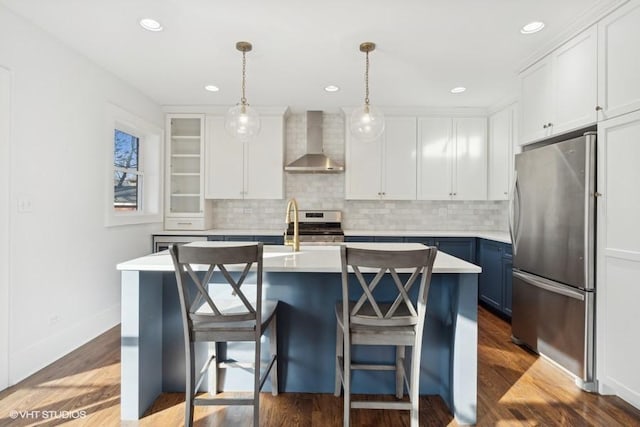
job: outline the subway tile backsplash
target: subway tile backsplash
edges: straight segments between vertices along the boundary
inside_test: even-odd
[[[347,230],[397,231],[423,230],[444,231],[450,230],[463,231],[507,231],[507,201],[364,201],[344,200],[344,173],[330,174],[297,174],[285,173],[286,200],[213,200],[213,227],[219,229],[267,229],[280,230],[284,228],[285,210],[288,198],[295,197],[300,209],[308,210],[319,209],[336,209],[343,211],[343,228]],[[333,159],[344,164],[344,120],[342,114],[323,114],[324,153]],[[285,139],[286,151],[285,163],[289,163],[305,153],[306,137],[306,114],[291,114],[287,119]]]

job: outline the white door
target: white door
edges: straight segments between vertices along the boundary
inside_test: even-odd
[[[628,3],[607,16],[598,23],[598,104],[602,108],[601,119],[611,118],[622,114],[640,109],[640,60],[638,54],[638,48],[640,44],[640,2],[636,1]]]
[[[0,391],[9,386],[8,356],[9,352],[9,260],[10,242],[9,237],[10,229],[9,225],[10,203],[9,189],[10,169],[10,148],[9,144],[10,128],[10,72],[0,67]]]
[[[452,196],[452,175],[455,152],[452,137],[452,120],[448,118],[419,118],[418,123],[418,200],[450,200]]]
[[[508,200],[510,173],[512,165],[511,157],[513,143],[512,138],[513,107],[509,107],[490,116],[489,121],[488,160],[488,200]]]
[[[554,122],[552,128],[554,134],[559,133],[586,126],[596,122],[597,116],[596,106],[597,102],[597,27],[593,26],[569,41],[553,53],[553,60],[555,96],[555,109]]]
[[[383,199],[392,200],[415,200],[417,184],[416,139],[416,117],[386,117],[383,153],[382,155],[383,169],[382,187]]]
[[[635,325],[640,325],[640,312],[637,308],[640,295],[640,233],[638,222],[640,215],[640,193],[637,188],[640,181],[640,169],[637,164],[640,157],[640,111],[601,122],[598,127],[598,191],[603,194],[598,201],[598,228],[597,281],[597,375],[601,393],[615,393],[635,406],[640,408],[640,370],[637,365],[640,358],[640,342]]]
[[[282,199],[284,195],[284,174],[283,169],[284,165],[283,116],[262,116],[261,121],[261,128],[259,134],[252,140],[245,144],[245,166],[244,176],[245,198],[252,199]]]
[[[456,158],[453,187],[454,199],[459,200],[486,200],[487,196],[487,118],[461,118],[455,120]]]
[[[533,65],[520,75],[521,83],[521,135],[520,142],[523,144],[549,136],[552,128],[548,125],[553,123],[553,101],[554,97],[553,88],[553,82],[552,63],[551,58],[547,57]]]
[[[365,142],[358,140],[351,135],[347,125],[346,146],[345,193],[345,199],[362,200],[372,200],[381,198],[382,156],[382,147],[384,135],[372,142]]]
[[[206,116],[205,149],[205,199],[244,199],[244,143],[237,141],[224,130],[224,117]]]

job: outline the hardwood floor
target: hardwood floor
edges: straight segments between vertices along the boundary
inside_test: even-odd
[[[625,426],[640,426],[640,411],[616,397],[594,395],[580,391],[566,374],[551,363],[510,343],[510,325],[481,307],[479,311],[478,426]],[[83,426],[120,426],[120,329],[116,327],[18,384],[0,393],[0,426],[51,426],[65,424]],[[282,393],[276,398],[264,392],[261,397],[261,425],[266,426],[342,426],[342,399],[329,395]],[[184,399],[182,394],[168,393],[158,399],[142,420],[122,424],[145,426],[181,426],[183,421]],[[195,426],[251,426],[252,408],[198,408],[195,413]],[[409,426],[408,413],[393,411],[352,410],[352,426]],[[440,397],[426,396],[420,400],[420,426],[457,426]],[[11,418],[11,411],[22,411],[15,420]]]

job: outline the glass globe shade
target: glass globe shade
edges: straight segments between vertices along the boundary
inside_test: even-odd
[[[260,119],[257,111],[248,105],[239,104],[229,109],[225,117],[225,129],[230,135],[242,142],[246,142],[250,140],[258,134],[260,129]]]
[[[384,131],[385,125],[384,116],[382,112],[371,106],[366,104],[357,108],[352,112],[350,122],[350,130],[353,136],[359,140],[367,142],[371,142],[374,141],[380,137]]]

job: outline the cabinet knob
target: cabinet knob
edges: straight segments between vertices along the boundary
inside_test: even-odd
[[[546,126],[551,127],[554,125],[551,123],[552,122],[548,123],[548,125]]]
[[[601,111],[604,109],[600,106],[598,104],[595,108],[595,111]]]
[[[450,192],[449,195],[450,196],[452,196],[454,194]]]
[[[549,126],[546,124],[544,124],[543,127],[545,129]]]
[[[458,194],[454,192],[453,195],[456,196]]]
[[[502,194],[507,195],[508,195],[508,191],[507,193],[506,191]]]

